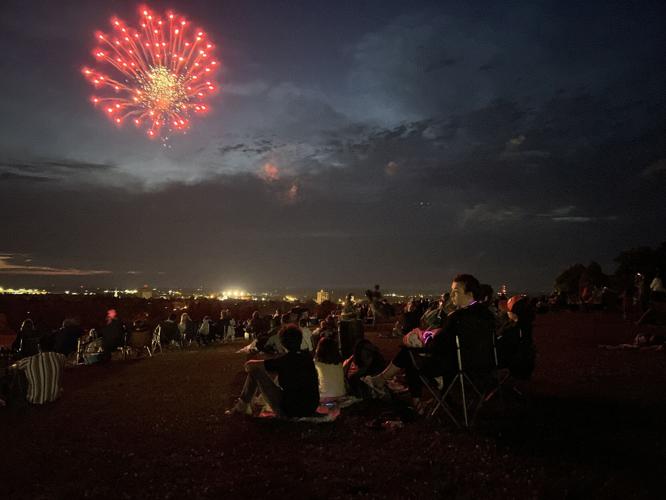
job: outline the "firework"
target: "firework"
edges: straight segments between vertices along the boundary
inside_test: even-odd
[[[98,91],[90,100],[118,125],[131,121],[135,126],[145,129],[149,137],[163,137],[165,132],[184,132],[190,127],[190,115],[206,113],[210,108],[206,101],[218,88],[213,76],[220,64],[212,55],[214,47],[203,30],[193,28],[185,18],[173,12],[168,12],[163,19],[146,8],[140,8],[140,27],[136,30],[117,18],[111,18],[111,24],[114,30],[111,34],[99,32],[95,33],[98,46],[92,51],[99,64],[111,67],[109,72],[87,67],[83,68],[83,74]]]

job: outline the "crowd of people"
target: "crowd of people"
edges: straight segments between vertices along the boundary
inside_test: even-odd
[[[241,351],[251,354],[252,359],[246,363],[247,378],[242,392],[231,412],[250,413],[258,410],[251,405],[258,392],[277,415],[289,417],[311,415],[321,402],[385,397],[389,380],[403,373],[414,410],[422,411],[420,375],[450,379],[457,370],[455,338],[462,339],[468,369],[488,372],[500,365],[512,370],[519,377],[529,377],[534,365],[534,351],[531,332],[533,309],[526,297],[497,298],[490,287],[480,284],[472,275],[455,276],[451,289],[436,301],[416,298],[407,301],[394,330],[402,335],[402,348],[388,364],[377,346],[364,336],[366,318],[390,318],[394,313],[386,307],[378,287],[368,291],[368,300],[357,305],[351,294],[346,297],[340,309],[324,318],[311,318],[307,309],[295,307],[284,313],[278,310],[270,317],[255,311],[247,321],[236,318],[229,309],[223,309],[216,320],[206,315],[196,322],[187,312],[171,313],[162,321],[151,324],[148,317],[137,318],[130,324],[124,323],[115,309],[108,309],[103,327],[86,332],[75,319],[66,319],[56,331],[39,333],[31,319],[26,319],[17,333],[12,332],[4,316],[0,314],[0,345],[5,346],[5,357],[15,362],[3,380],[3,398],[10,397],[18,379],[25,377],[23,384],[29,402],[40,403],[54,400],[59,396],[61,374],[67,359],[73,362],[106,362],[116,353],[134,349],[177,349],[193,344],[203,347],[216,343],[228,343],[239,337],[250,341]]]
[[[477,376],[493,377],[498,368],[505,368],[515,377],[528,379],[534,369],[535,351],[532,336],[533,309],[526,296],[514,296],[507,300],[494,300],[492,289],[479,283],[477,279],[468,274],[459,274],[453,280],[450,291],[435,303],[414,299],[407,303],[400,324],[404,335],[399,353],[387,364],[378,348],[361,334],[355,337],[353,325],[357,319],[351,297],[347,298],[340,313],[337,327],[324,321],[313,337],[319,338],[314,356],[302,347],[303,331],[298,325],[283,317],[282,326],[274,335],[279,343],[278,355],[264,360],[253,359],[244,364],[247,375],[240,397],[228,413],[254,414],[253,399],[258,392],[277,415],[287,417],[310,417],[321,402],[351,395],[356,398],[387,397],[389,382],[400,374],[404,374],[413,409],[420,414],[426,409],[421,398],[424,378],[441,380],[446,385],[460,369],[459,359],[464,358],[466,371]],[[345,337],[354,339],[350,358],[343,357]]]

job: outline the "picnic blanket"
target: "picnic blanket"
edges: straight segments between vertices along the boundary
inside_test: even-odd
[[[293,422],[321,423],[332,422],[336,420],[340,415],[342,408],[346,408],[362,400],[353,396],[344,396],[340,398],[322,400],[316,411],[316,415],[304,417],[278,417],[268,405],[264,403],[262,408],[256,418],[276,418],[282,420]]]

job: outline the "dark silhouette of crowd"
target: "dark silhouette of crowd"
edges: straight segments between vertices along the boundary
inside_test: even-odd
[[[456,371],[456,339],[462,338],[469,369],[481,371],[504,367],[517,377],[528,379],[534,367],[534,349],[532,339],[533,304],[525,296],[495,297],[490,286],[481,284],[471,275],[459,275],[454,278],[451,289],[435,300],[418,297],[410,298],[402,308],[388,303],[377,285],[366,293],[366,300],[356,301],[351,293],[347,295],[339,308],[322,317],[301,306],[277,304],[273,315],[247,304],[237,307],[203,307],[211,304],[189,303],[175,310],[170,302],[158,302],[159,307],[140,307],[135,301],[113,303],[113,307],[101,308],[106,314],[91,321],[89,313],[68,316],[57,328],[42,330],[32,314],[24,319],[18,332],[11,330],[7,316],[0,313],[0,339],[7,365],[26,359],[43,358],[40,362],[52,365],[104,363],[116,358],[150,356],[158,351],[208,347],[241,339],[249,343],[241,349],[252,357],[246,366],[248,377],[242,394],[232,413],[255,413],[257,392],[263,396],[263,404],[269,406],[277,416],[298,417],[313,415],[320,401],[339,403],[386,396],[396,375],[403,373],[414,411],[422,411],[420,375],[450,379]],[[403,346],[397,356],[387,362],[377,346],[365,337],[365,329],[397,318],[394,334],[401,337]],[[60,395],[52,386],[47,396],[33,396],[33,400],[46,402]],[[5,380],[4,397],[13,390],[6,385],[17,384],[14,370]],[[415,362],[414,354],[426,356],[422,362]],[[278,386],[271,376],[277,374]],[[52,374],[59,380],[60,372]],[[57,355],[57,364],[51,357]]]

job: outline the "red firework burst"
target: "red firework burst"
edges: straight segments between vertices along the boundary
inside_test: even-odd
[[[130,119],[138,127],[146,128],[149,137],[159,137],[164,129],[174,132],[183,132],[189,128],[191,114],[203,114],[210,110],[206,100],[216,91],[218,86],[213,77],[220,63],[212,57],[214,46],[201,29],[193,29],[185,18],[173,12],[168,12],[164,18],[160,18],[143,6],[140,10],[140,29],[134,29],[117,18],[111,18],[111,24],[115,31],[109,35],[96,31],[95,37],[99,44],[92,52],[98,61],[112,66],[115,71],[109,74],[94,68],[83,67],[83,74],[99,91],[91,98],[93,103],[100,106],[109,117],[119,125]]]

